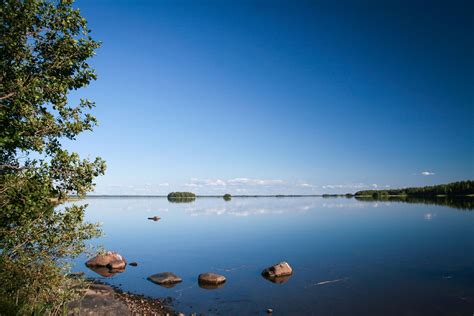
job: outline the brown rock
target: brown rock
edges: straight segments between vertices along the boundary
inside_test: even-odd
[[[117,270],[124,269],[126,266],[126,262],[123,260],[115,260],[117,261],[113,261],[108,264],[107,263],[107,268],[111,269],[112,270]]]
[[[121,269],[125,267],[126,265],[126,261],[124,257],[119,254],[115,252],[107,252],[104,254],[99,254],[92,258],[86,262],[86,266],[91,267],[106,267],[110,266],[111,269]]]
[[[201,284],[208,284],[215,285],[224,283],[226,280],[227,279],[223,276],[218,274],[212,273],[202,273],[204,274],[200,274],[198,278],[198,282]]]
[[[287,276],[292,275],[293,270],[292,269],[290,265],[286,262],[281,262],[279,263],[274,265],[270,267],[269,267],[262,271],[262,275],[269,278],[273,278]]]

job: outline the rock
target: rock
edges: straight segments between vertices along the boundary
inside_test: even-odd
[[[115,260],[117,261],[113,261],[106,265],[108,266],[105,266],[111,270],[120,270],[125,268],[126,266],[126,262],[122,260]]]
[[[92,258],[86,262],[86,266],[90,268],[91,267],[107,267],[110,269],[121,269],[125,268],[126,265],[126,261],[124,257],[119,254],[115,252],[107,252],[104,254],[99,254]]]
[[[68,274],[68,277],[73,278],[81,278],[86,274],[83,272],[72,272]]]
[[[115,298],[114,291],[110,286],[99,284],[92,284],[81,297],[81,299],[74,301],[68,304],[68,308],[67,315],[75,315],[79,316],[86,315],[133,315],[126,305]]]
[[[136,262],[132,262],[128,264],[131,266],[135,266],[134,267],[138,266],[138,263]]]
[[[154,216],[152,217],[148,217],[149,220],[157,221],[161,219],[162,218],[158,216]]]
[[[273,278],[287,276],[292,275],[293,270],[287,262],[281,262],[279,263],[274,265],[270,267],[269,267],[262,271],[262,275],[269,278]]]
[[[224,283],[226,280],[227,279],[223,276],[218,274],[212,273],[202,273],[204,274],[200,274],[198,278],[198,282],[201,284],[214,285],[216,285]]]
[[[271,308],[267,309],[267,313],[269,314],[273,313],[273,309],[269,309]]]
[[[149,280],[157,284],[162,285],[166,287],[171,287],[175,285],[177,283],[182,282],[182,279],[174,274],[170,272],[161,272],[163,273],[158,273],[148,277],[148,281]]]

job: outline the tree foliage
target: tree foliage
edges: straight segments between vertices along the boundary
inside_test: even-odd
[[[70,291],[72,279],[66,277],[66,260],[84,251],[84,241],[98,235],[98,226],[83,221],[85,206],[55,207],[72,194],[83,196],[93,188],[93,179],[105,172],[105,163],[100,157],[92,161],[82,159],[75,153],[69,152],[62,147],[62,139],[74,140],[82,131],[91,131],[98,121],[89,112],[96,105],[85,98],[75,105],[68,101],[70,91],[86,86],[97,77],[87,61],[100,44],[90,37],[86,21],[72,5],[72,1],[67,0],[55,2],[43,0],[30,1],[10,0],[0,0],[0,244],[0,309],[18,313],[47,312],[52,313],[75,294]]]

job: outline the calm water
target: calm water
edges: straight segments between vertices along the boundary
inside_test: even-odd
[[[139,267],[128,266],[125,272],[106,279],[83,266],[84,258],[80,259],[75,269],[129,291],[155,297],[171,297],[176,310],[188,313],[195,312],[210,315],[264,315],[267,308],[272,308],[275,315],[474,315],[474,212],[442,206],[391,202],[366,202],[353,199],[301,198],[233,198],[230,203],[218,198],[199,198],[193,203],[169,203],[166,198],[91,198],[84,201],[89,204],[87,220],[102,222],[105,236],[95,242],[126,256],[127,262],[138,261]],[[294,274],[286,283],[275,284],[261,277],[260,273],[265,267],[284,260],[294,267]],[[203,272],[215,272],[227,276],[227,283],[221,289],[211,290],[199,288],[196,277]],[[165,288],[145,280],[149,275],[170,270],[183,278],[183,282],[172,288]],[[157,222],[150,221],[146,218],[155,214],[163,218]]]

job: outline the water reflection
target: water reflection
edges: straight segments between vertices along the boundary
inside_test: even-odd
[[[217,284],[210,284],[206,283],[198,282],[199,287],[203,289],[209,290],[213,290],[220,289],[224,287],[225,283]]]
[[[73,271],[84,271],[87,277],[103,276],[107,282],[124,290],[158,298],[171,296],[176,310],[187,314],[198,313],[229,315],[233,314],[246,315],[261,313],[270,307],[282,315],[306,315],[309,311],[316,315],[398,315],[402,314],[425,315],[471,315],[474,305],[474,251],[474,212],[459,212],[449,208],[393,202],[398,200],[369,200],[341,198],[324,199],[316,197],[246,198],[234,197],[229,203],[220,198],[198,198],[192,203],[171,203],[165,198],[138,198],[92,198],[79,202],[88,204],[86,219],[92,222],[103,222],[105,236],[95,242],[105,248],[117,251],[129,260],[139,262],[139,267],[120,271],[111,271],[105,268],[90,270],[83,265],[87,258],[79,258]],[[295,274],[289,277],[265,279],[259,273],[272,262],[288,261],[294,268]],[[147,281],[146,277],[159,271],[175,271],[184,280],[171,290]],[[228,280],[227,284],[218,286],[199,285],[195,277],[204,271],[222,273]],[[159,224],[146,218],[154,216],[162,217]],[[458,299],[461,292],[465,300]]]
[[[125,272],[125,269],[110,269],[106,267],[88,267],[89,269],[93,271],[97,274],[103,277],[110,278],[114,276],[118,273],[122,273]]]
[[[194,202],[196,198],[194,197],[167,197],[168,201],[172,203],[189,203]]]
[[[399,196],[393,196],[376,198],[370,197],[361,197],[355,196],[356,200],[364,202],[384,201],[389,202],[399,202],[420,204],[435,205],[446,206],[462,210],[466,210],[470,211],[474,209],[474,197],[452,197],[442,196],[430,198],[417,197]]]

